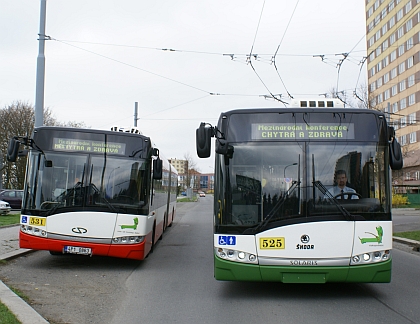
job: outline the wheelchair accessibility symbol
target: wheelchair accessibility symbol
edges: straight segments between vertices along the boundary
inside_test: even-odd
[[[236,245],[236,237],[234,236],[219,236],[218,241],[219,245]]]

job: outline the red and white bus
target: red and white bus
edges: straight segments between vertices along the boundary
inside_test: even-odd
[[[20,235],[20,247],[39,250],[49,250],[52,255],[64,253],[107,256],[142,260],[151,252],[156,241],[161,238],[166,228],[172,224],[176,210],[177,172],[153,145],[150,138],[143,135],[136,129],[124,131],[114,127],[111,131],[43,126],[35,129],[31,137],[14,137],[10,142],[8,150],[8,161],[16,161],[21,143],[28,148],[26,179],[22,204]]]

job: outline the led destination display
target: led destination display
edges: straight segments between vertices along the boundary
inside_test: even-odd
[[[104,153],[119,154],[124,155],[125,153],[126,143],[105,142],[101,141],[83,140],[74,139],[58,138],[53,138],[53,150],[68,151],[72,151],[90,153]]]
[[[260,123],[256,124],[252,124],[252,140],[268,140],[302,139],[331,140],[335,139],[346,140],[355,138],[354,129],[354,124],[352,123],[343,124],[327,123],[310,124],[300,123]]]

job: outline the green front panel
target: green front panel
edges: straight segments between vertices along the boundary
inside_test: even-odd
[[[300,267],[278,266],[263,266],[232,262],[221,259],[215,256],[215,270],[214,274],[216,280],[243,281],[261,281],[291,283],[315,283],[338,282],[359,282],[383,283],[390,282],[391,278],[392,259],[384,262],[366,265],[337,267]]]
[[[388,283],[391,281],[391,277],[392,259],[390,259],[387,261],[372,265],[364,265],[351,267],[349,271],[349,275],[346,282],[364,282],[369,283],[367,282],[378,283]]]
[[[259,265],[240,263],[228,261],[223,260],[216,256],[214,256],[214,273],[215,279],[219,280],[236,281],[262,281],[260,272]]]

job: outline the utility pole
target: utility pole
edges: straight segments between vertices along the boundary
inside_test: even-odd
[[[45,57],[44,53],[45,47],[45,41],[47,38],[45,34],[46,16],[46,0],[41,0],[40,15],[40,24],[38,37],[39,45],[39,50],[37,60],[36,90],[35,109],[35,127],[43,126],[44,95],[45,73]]]
[[[135,102],[134,117],[134,127],[137,127],[138,113],[138,102]]]

